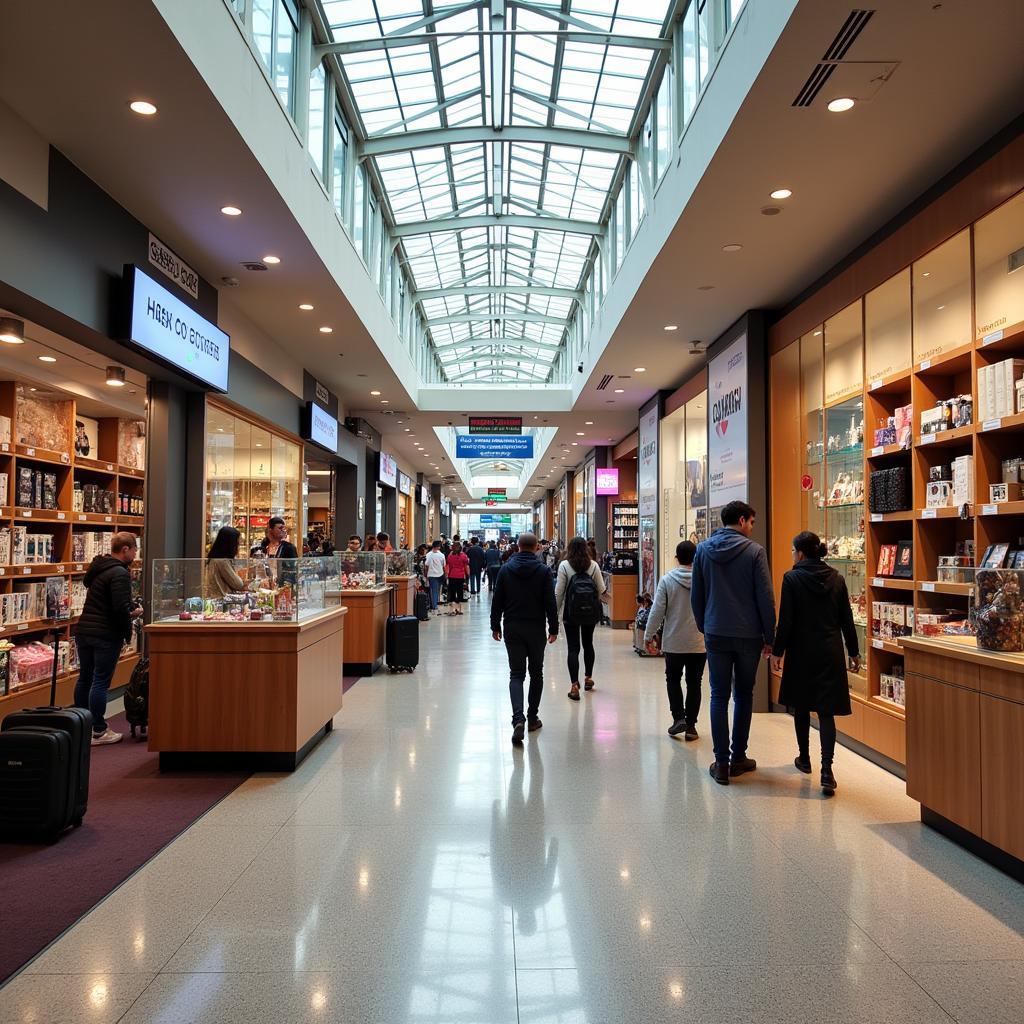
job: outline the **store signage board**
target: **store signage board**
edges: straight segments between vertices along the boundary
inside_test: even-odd
[[[533,435],[505,436],[457,434],[456,439],[456,454],[457,458],[528,459],[534,458]]]
[[[405,473],[399,472],[398,477],[398,490],[409,497],[412,493],[412,479]]]
[[[507,495],[507,487],[495,487],[497,486],[488,488],[488,496],[501,495]]]
[[[323,384],[318,381],[314,381],[314,386],[316,401],[325,407],[330,401],[330,395],[328,390]]]
[[[198,287],[199,277],[196,271],[191,268],[154,235],[149,233],[148,256],[149,263],[157,269],[192,297],[198,300]]]
[[[501,435],[520,435],[522,431],[522,417],[468,417],[469,434]]]
[[[733,500],[747,501],[748,496],[748,432],[746,403],[747,393],[747,339],[745,335],[739,338],[709,363],[708,430],[708,463],[711,468],[709,506],[717,509]]]
[[[598,468],[596,471],[596,486],[595,493],[599,496],[616,496],[619,492],[619,472],[618,468]]]
[[[425,507],[429,507],[429,486],[424,484],[425,485],[420,485],[420,504]]]
[[[511,514],[492,514],[482,513],[479,518],[481,527],[488,526],[494,526],[511,525]]]
[[[378,478],[381,483],[391,487],[397,487],[397,465],[394,457],[382,451],[379,458],[379,469]]]
[[[230,336],[197,313],[166,289],[136,267],[126,267],[126,278],[131,290],[129,340],[176,369],[221,392],[227,392],[230,349]]]
[[[303,438],[323,448],[332,453],[336,453],[338,441],[338,423],[337,419],[314,402],[308,402],[306,416],[303,426]]]
[[[494,504],[500,502],[505,502],[508,500],[506,494],[489,494],[486,495],[485,500],[490,504]]]

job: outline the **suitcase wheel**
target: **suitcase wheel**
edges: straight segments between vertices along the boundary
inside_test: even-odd
[[[72,822],[72,827],[77,828],[81,827],[83,823],[83,817],[76,817]]]

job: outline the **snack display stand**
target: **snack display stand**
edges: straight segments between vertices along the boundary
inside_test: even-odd
[[[144,628],[149,637],[150,669],[149,749],[158,753],[162,770],[233,764],[276,770],[293,770],[330,729],[342,705],[342,669],[346,608],[326,608],[321,573],[325,559],[237,562],[231,565],[248,586],[244,592],[211,596],[204,560],[178,559],[153,565],[153,622]]]

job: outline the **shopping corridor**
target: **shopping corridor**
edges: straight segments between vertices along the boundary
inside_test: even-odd
[[[564,644],[548,651],[542,728],[520,750],[511,747],[503,649],[488,633],[486,591],[461,619],[439,617],[421,627],[421,665],[415,674],[364,678],[347,695],[335,729],[294,774],[256,775],[219,804],[0,991],[0,1022],[259,1022],[324,1021],[451,1024],[654,1022],[1005,1022],[1017,1021],[1024,988],[1024,906],[1018,884],[923,826],[902,782],[842,748],[837,756],[838,796],[824,800],[813,780],[794,771],[790,720],[782,715],[756,715],[751,748],[760,768],[724,790],[710,782],[706,701],[697,743],[670,740],[660,661],[635,656],[628,631],[598,630],[597,689],[576,706],[565,698]]]

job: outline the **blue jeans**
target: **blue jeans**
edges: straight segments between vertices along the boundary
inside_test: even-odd
[[[478,594],[481,590],[481,585],[482,569],[470,569],[470,594]]]
[[[753,696],[757,670],[764,643],[757,639],[705,635],[711,694],[710,701],[711,729],[716,762],[741,760],[746,754],[752,716]],[[734,701],[731,756],[729,738],[729,705],[730,695]]]
[[[443,577],[430,577],[428,581],[430,588],[431,609],[436,610],[439,604],[441,587]]]
[[[105,714],[109,689],[122,647],[120,641],[82,636],[75,637],[79,657],[80,673],[74,689],[74,706],[91,711],[94,733],[98,735],[107,730]]]
[[[531,622],[519,623],[506,620],[503,625],[503,635],[508,657],[510,672],[510,682],[509,687],[513,727],[527,717],[532,720],[537,718],[543,690],[543,669],[546,640],[546,628],[543,624]],[[527,714],[523,713],[524,687],[528,669],[530,680],[528,695]]]

